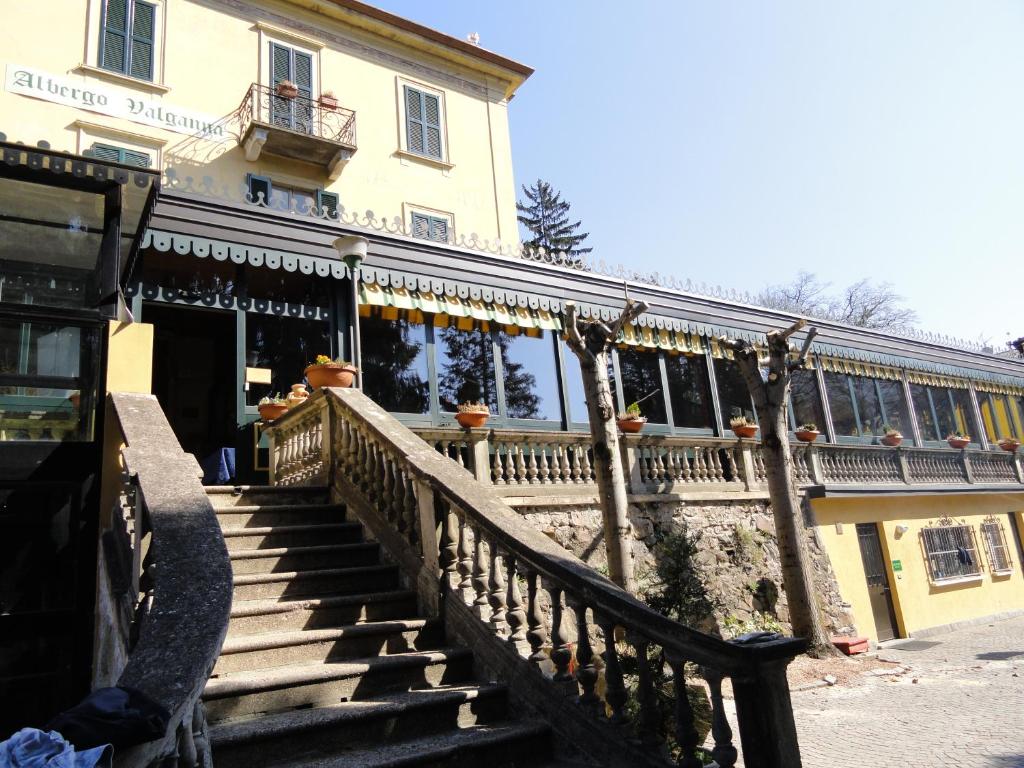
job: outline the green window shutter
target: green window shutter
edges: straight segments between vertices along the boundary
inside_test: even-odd
[[[128,60],[127,48],[129,17],[129,0],[107,0],[104,9],[100,51],[100,67],[125,74]]]
[[[133,9],[132,15],[128,74],[136,78],[149,80],[153,80],[153,63],[154,51],[156,6],[141,0],[135,0],[132,5]]]
[[[430,217],[429,239],[439,242],[448,242],[448,222],[445,218]]]
[[[99,160],[111,162],[123,162],[123,156],[124,150],[118,147],[96,143],[94,143],[91,148],[92,156]]]
[[[423,101],[424,129],[425,139],[423,151],[426,155],[440,159],[442,155],[440,118],[440,101],[438,96],[422,93]]]
[[[327,192],[323,190],[318,190],[316,194],[317,195],[316,204],[322,213],[333,219],[338,218],[339,197],[337,193]]]
[[[272,85],[276,86],[279,82],[292,79],[291,74],[291,49],[276,43],[270,42],[271,52]]]
[[[430,233],[430,217],[414,212],[412,215],[412,236],[418,238],[429,239]]]
[[[425,143],[423,114],[422,93],[408,86],[404,86],[405,96],[407,140],[407,147],[408,151],[420,154],[424,153],[424,147]]]
[[[268,206],[270,202],[272,186],[271,178],[250,173],[247,176],[247,185],[251,202],[255,204],[260,204],[264,206]]]
[[[124,150],[123,152],[124,158],[122,162],[128,165],[132,165],[144,168],[150,168],[152,161],[150,156],[148,153],[138,152],[130,150]]]
[[[311,55],[300,51],[292,50],[293,60],[293,80],[298,88],[299,95],[310,99],[312,95],[312,59]]]

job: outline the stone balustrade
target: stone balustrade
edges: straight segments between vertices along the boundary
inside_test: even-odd
[[[682,753],[676,765],[699,768],[697,732],[686,689],[687,677],[699,668],[707,681],[712,709],[712,756],[721,768],[735,766],[739,755],[720,692],[723,678],[731,679],[744,762],[750,768],[799,768],[800,760],[785,671],[790,660],[805,647],[801,640],[775,636],[747,644],[711,637],[661,616],[543,535],[503,502],[497,491],[507,485],[542,487],[593,485],[579,434],[563,439],[547,434],[502,433],[488,441],[471,432],[433,430],[414,434],[356,389],[324,389],[269,428],[276,484],[305,485],[328,479],[334,496],[352,511],[401,568],[418,592],[425,611],[442,615],[449,630],[470,644],[489,673],[509,684],[512,695],[552,725],[560,736],[612,765],[666,766],[665,732],[654,679],[669,671],[675,694],[671,734]],[[736,441],[710,441],[694,446],[644,444],[637,459],[643,484],[728,485],[756,465],[753,457],[738,459]],[[311,459],[312,446],[319,446],[320,457]]]

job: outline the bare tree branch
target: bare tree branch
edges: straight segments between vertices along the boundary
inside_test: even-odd
[[[567,340],[570,349],[580,357],[588,360],[593,361],[594,357],[592,353],[587,349],[578,327],[578,308],[575,302],[568,300],[565,304],[565,320]]]
[[[804,341],[799,354],[796,360],[789,363],[789,371],[805,368],[806,360],[812,343],[818,332],[817,327],[811,327],[808,332],[807,336]]]

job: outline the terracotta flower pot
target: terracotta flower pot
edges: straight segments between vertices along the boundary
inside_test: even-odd
[[[947,442],[952,448],[957,449],[963,449],[967,447],[971,441],[969,439],[957,438],[949,437],[951,438],[947,438]]]
[[[880,442],[884,445],[890,447],[896,447],[900,445],[903,439],[902,435],[885,434],[880,438]]]
[[[334,96],[322,94],[319,100],[321,107],[327,110],[333,111],[337,109],[338,105],[337,98]]]
[[[1012,453],[1016,452],[1021,444],[1020,442],[1015,439],[1005,439],[998,442],[1000,448],[1005,451]]]
[[[270,422],[280,417],[286,413],[288,409],[286,404],[269,403],[258,406],[259,413],[261,418],[264,422]]]
[[[79,391],[75,391],[69,394],[67,398],[71,403],[74,408],[79,408],[80,404],[81,395]]]
[[[617,419],[617,424],[621,432],[632,434],[639,433],[647,422],[647,418],[643,418],[621,419]]]
[[[814,442],[820,434],[820,432],[816,430],[797,430],[794,435],[802,442],[809,443]]]
[[[754,425],[749,425],[745,426],[737,426],[731,428],[735,435],[740,438],[753,438],[756,434],[758,430],[758,426]]]
[[[289,81],[280,81],[275,87],[275,94],[281,97],[292,99],[298,95],[298,90],[297,86]]]
[[[352,386],[357,369],[352,366],[345,366],[335,363],[329,363],[320,365],[310,365],[303,371],[311,388],[315,390],[325,387],[339,387],[346,388]]]
[[[481,428],[487,421],[490,414],[486,412],[459,412],[455,414],[456,421],[464,428]]]

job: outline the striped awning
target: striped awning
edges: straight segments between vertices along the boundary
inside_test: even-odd
[[[979,381],[975,383],[975,388],[979,391],[1020,397],[1024,397],[1024,387],[988,381]]]
[[[855,360],[822,356],[818,356],[817,361],[823,371],[898,381],[902,379],[902,374],[899,368],[879,365]]]
[[[666,328],[657,328],[634,325],[628,325],[622,329],[617,340],[619,347],[640,347],[652,349],[661,349],[671,352],[686,354],[702,354],[704,350],[703,340],[699,335],[685,331]]]
[[[944,375],[907,369],[907,378],[909,383],[921,385],[960,389],[966,389],[970,386],[968,380]]]

